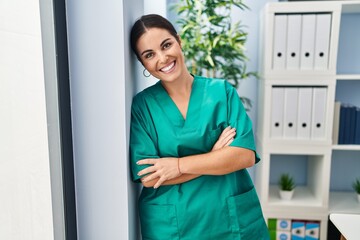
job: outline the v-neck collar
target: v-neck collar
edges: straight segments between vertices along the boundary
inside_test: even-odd
[[[199,84],[196,76],[194,76],[188,106],[185,120],[179,109],[175,103],[161,83],[161,81],[157,82],[158,90],[159,90],[156,95],[157,101],[158,99],[159,104],[164,111],[165,114],[172,124],[178,127],[184,127],[188,125],[187,122],[195,123],[191,119],[196,119],[198,115],[201,108],[202,97],[198,87]]]

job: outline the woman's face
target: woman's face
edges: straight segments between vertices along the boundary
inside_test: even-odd
[[[184,61],[184,59],[180,44],[175,37],[170,34],[167,30],[158,28],[150,28],[138,39],[137,46],[138,54],[143,65],[148,70],[150,74],[159,79],[166,82],[171,82],[175,81],[185,74],[187,70]]]

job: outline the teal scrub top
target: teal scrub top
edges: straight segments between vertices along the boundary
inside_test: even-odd
[[[253,150],[256,155],[256,163],[260,160],[256,153],[251,121],[247,115],[236,90],[226,80],[206,78],[195,75],[185,121],[179,110],[162,85],[160,81],[136,95],[133,100],[132,111],[130,145],[130,162],[133,181],[140,182],[140,178],[136,173],[150,165],[137,165],[136,161],[147,158],[180,157],[210,152],[223,130],[228,126],[235,127],[237,133],[234,140],[230,146],[240,147]],[[172,239],[191,240],[207,240],[211,239],[222,240],[232,239],[253,240],[269,239],[268,232],[262,213],[261,207],[254,186],[246,168],[229,174],[220,176],[204,175],[190,181],[178,185],[161,186],[157,189],[143,187],[139,200],[139,209],[142,237],[147,240],[168,240]]]

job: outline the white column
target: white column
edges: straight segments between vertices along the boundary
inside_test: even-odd
[[[76,192],[78,227],[79,240],[91,240],[136,239],[138,230],[136,207],[137,197],[137,187],[130,181],[129,170],[128,149],[131,100],[135,90],[135,71],[134,67],[136,60],[130,52],[129,35],[130,28],[135,18],[143,14],[143,1],[138,0],[132,1],[106,0],[102,1],[88,0],[67,1],[71,93]]]

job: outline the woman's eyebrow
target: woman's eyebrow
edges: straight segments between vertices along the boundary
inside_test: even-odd
[[[142,57],[145,53],[153,51],[149,49],[150,50],[146,50],[141,53],[141,55]]]
[[[168,38],[163,41],[162,42],[160,45],[161,46],[163,46],[167,41],[171,39],[172,38]]]
[[[172,38],[168,38],[164,40],[163,40],[160,45],[161,48],[167,41],[171,39]],[[141,53],[141,56],[144,55],[144,54],[152,51],[153,50],[149,49],[144,51]]]

